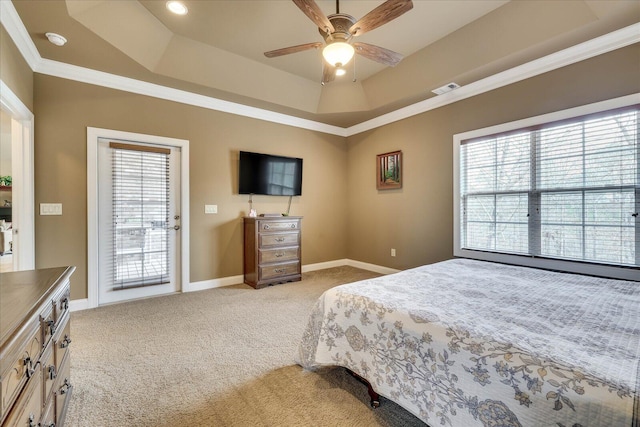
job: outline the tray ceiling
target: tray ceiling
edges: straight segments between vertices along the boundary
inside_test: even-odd
[[[378,45],[403,54],[405,59],[392,69],[358,56],[345,75],[324,86],[320,84],[322,76],[321,53],[315,50],[269,59],[262,52],[293,45],[321,41],[317,28],[290,0],[222,1],[184,0],[190,12],[184,16],[170,15],[164,1],[148,0],[134,1],[14,0],[13,4],[39,53],[44,58],[71,64],[329,124],[346,127],[435,96],[431,91],[452,81],[462,86],[621,28],[640,22],[640,1],[590,1],[572,0],[540,1],[468,0],[454,1],[414,0],[414,8],[393,21],[359,37],[358,41]],[[342,0],[339,11],[359,18],[384,2],[380,1]],[[64,47],[53,46],[43,35],[47,32],[57,32],[69,40]],[[316,0],[325,14],[335,13],[336,2]]]

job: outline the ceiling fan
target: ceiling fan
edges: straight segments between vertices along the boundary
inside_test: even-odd
[[[387,23],[400,16],[413,8],[412,0],[388,0],[368,13],[357,22],[352,16],[339,13],[339,0],[336,0],[336,13],[325,16],[322,11],[314,0],[292,0],[301,11],[317,25],[320,33],[324,39],[325,43],[320,42],[308,43],[279,49],[263,53],[266,57],[271,58],[322,47],[324,43],[323,54],[324,58],[322,84],[333,81],[336,75],[341,75],[345,73],[344,67],[351,59],[355,52],[369,59],[392,67],[398,64],[403,58],[401,54],[382,47],[360,42],[352,42],[352,39]]]

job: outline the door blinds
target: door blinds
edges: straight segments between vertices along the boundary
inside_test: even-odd
[[[466,249],[604,264],[617,266],[640,267],[640,180],[639,107],[623,110],[616,110],[473,140],[463,141],[460,150],[460,227],[461,247]]]
[[[112,245],[113,253],[112,264],[113,290],[169,283],[169,214],[169,160],[170,150],[154,147],[117,143],[111,142],[110,146],[112,155]]]

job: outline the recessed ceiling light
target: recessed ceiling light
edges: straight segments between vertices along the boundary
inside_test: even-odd
[[[167,9],[173,13],[177,14],[178,15],[185,15],[189,12],[187,8],[182,2],[178,1],[168,1],[166,4]]]
[[[45,35],[51,43],[57,46],[62,46],[67,42],[66,38],[58,34],[50,32],[46,32]]]

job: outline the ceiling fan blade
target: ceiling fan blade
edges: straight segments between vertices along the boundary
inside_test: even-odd
[[[405,13],[413,8],[413,4],[411,0],[388,0],[371,11],[350,27],[349,32],[354,36],[359,36],[380,26],[389,22]]]
[[[322,83],[323,85],[334,80],[336,75],[336,68],[332,66],[324,61],[323,62],[323,72]]]
[[[303,13],[313,21],[317,25],[319,29],[331,33],[335,31],[334,27],[326,16],[314,0],[293,0],[293,1]]]
[[[393,67],[399,63],[403,59],[403,55],[385,48],[361,42],[355,42],[353,45],[355,52],[367,58],[380,63]]]
[[[321,42],[313,42],[315,43],[310,43],[283,48],[267,52],[264,52],[264,55],[269,58],[271,58],[290,54],[321,47],[324,44]]]

